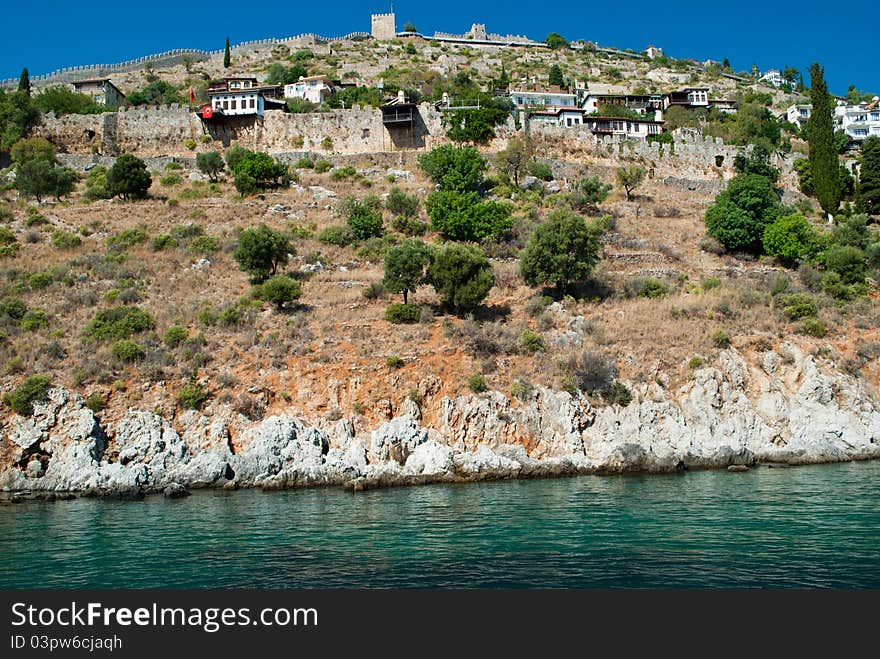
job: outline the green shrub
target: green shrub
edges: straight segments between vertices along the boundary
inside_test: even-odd
[[[533,161],[529,166],[528,170],[530,175],[544,181],[551,181],[554,177],[551,167],[545,163],[537,161]]]
[[[51,244],[57,249],[69,249],[77,247],[82,243],[81,238],[74,233],[59,229],[54,231],[51,236]]]
[[[791,320],[798,320],[816,316],[818,312],[817,304],[812,295],[805,293],[796,293],[778,297],[776,303],[784,315]]]
[[[360,201],[353,197],[348,197],[342,200],[339,205],[339,212],[346,217],[347,223],[351,230],[353,237],[357,240],[366,240],[373,237],[381,236],[383,232],[382,221],[381,203],[376,195],[371,195]]]
[[[142,229],[136,228],[121,231],[107,238],[108,247],[116,251],[122,251],[137,244],[147,241],[150,236]]]
[[[38,290],[49,287],[53,282],[53,275],[49,272],[37,272],[28,276],[28,285],[33,290]]]
[[[655,278],[648,278],[640,277],[627,281],[624,285],[624,292],[627,297],[645,297],[655,299],[662,298],[668,295],[669,289],[664,283]]]
[[[483,375],[479,374],[474,374],[468,378],[467,382],[468,386],[474,393],[478,393],[485,392],[488,388],[486,381]]]
[[[704,279],[701,286],[704,291],[710,291],[719,288],[722,284],[720,278],[714,277],[710,277],[705,279]]]
[[[129,340],[123,340],[115,343],[111,348],[111,352],[114,358],[123,363],[131,363],[143,359],[145,353],[142,347],[138,344]]]
[[[100,311],[90,320],[86,327],[85,336],[93,340],[125,339],[139,333],[154,329],[156,323],[150,314],[135,306],[121,306]]]
[[[220,247],[219,240],[215,237],[206,235],[202,235],[192,240],[189,246],[190,251],[197,254],[210,254],[218,251]]]
[[[431,227],[449,240],[462,241],[478,241],[489,236],[500,236],[510,229],[513,223],[511,219],[512,208],[509,203],[482,200],[477,192],[435,191],[429,194],[426,200],[426,210],[431,219]]]
[[[262,284],[260,292],[261,298],[276,305],[279,310],[283,308],[287,303],[297,300],[301,295],[301,287],[299,282],[286,275],[279,274],[271,277]]]
[[[347,165],[338,168],[333,171],[330,176],[330,179],[335,182],[346,180],[357,175],[356,169],[353,166]]]
[[[544,350],[546,349],[546,345],[542,335],[539,333],[528,329],[523,331],[520,337],[520,346],[523,351],[527,353],[532,353]]]
[[[386,296],[387,292],[382,283],[378,282],[372,282],[363,289],[362,293],[365,298],[369,300],[373,300],[382,298]]]
[[[866,257],[864,251],[860,248],[848,245],[834,245],[826,252],[825,259],[828,270],[839,275],[844,284],[855,284],[864,282],[866,274]]]
[[[199,383],[190,383],[181,388],[177,395],[177,400],[180,405],[186,409],[198,409],[207,398],[207,394]]]
[[[324,159],[320,159],[314,163],[314,170],[318,173],[324,173],[330,170],[333,166],[331,162]]]
[[[826,272],[822,279],[822,290],[829,296],[841,301],[850,301],[866,295],[868,291],[867,284],[863,283],[846,284],[840,274],[836,272]]]
[[[347,225],[331,225],[321,230],[317,236],[317,240],[324,243],[339,246],[345,246],[351,244],[355,239],[351,228]]]
[[[294,164],[294,168],[299,169],[315,169],[315,163],[312,159],[307,157],[302,157]]]
[[[801,332],[804,334],[819,338],[825,337],[827,330],[825,323],[818,318],[805,318],[801,324]]]
[[[704,362],[703,358],[699,356],[694,356],[689,359],[688,366],[692,371],[703,366]]]
[[[159,179],[160,184],[167,187],[170,186],[174,186],[182,184],[183,180],[180,174],[172,171],[165,174]]]
[[[191,138],[187,138],[184,142],[184,146],[188,149],[190,150],[194,150],[195,149],[197,144],[195,140]]]
[[[418,322],[421,314],[421,309],[418,305],[394,303],[388,306],[385,312],[385,320],[394,324],[412,324]]]
[[[49,317],[46,311],[42,309],[32,309],[27,311],[21,320],[21,326],[24,331],[34,331],[48,326],[49,322]]]
[[[155,251],[161,251],[168,248],[175,247],[178,245],[178,241],[169,234],[161,234],[155,237],[152,242],[152,246]]]
[[[397,186],[393,186],[389,192],[385,202],[385,206],[387,210],[396,216],[414,217],[418,214],[420,206],[420,200],[417,194],[409,195]]]
[[[454,308],[457,312],[473,308],[482,303],[495,283],[492,266],[479,249],[475,247],[452,243],[436,251],[434,258],[427,271],[427,282],[433,286],[444,305]]]
[[[389,368],[396,369],[400,368],[405,365],[405,361],[397,355],[391,355],[386,360],[386,364]]]
[[[730,338],[727,332],[722,329],[718,329],[712,334],[712,338],[713,344],[717,347],[721,349],[725,349],[729,347],[731,342]]]
[[[427,224],[415,217],[403,215],[398,215],[392,219],[391,225],[394,230],[406,236],[410,237],[423,235],[427,229]]]
[[[288,236],[261,223],[259,227],[243,230],[238,237],[238,243],[233,254],[241,269],[251,275],[252,282],[259,283],[276,273],[278,267],[287,263],[290,255],[295,255],[296,251],[291,244]]]
[[[170,348],[176,348],[188,338],[188,331],[183,326],[173,325],[166,330],[163,339],[166,345]]]
[[[25,302],[18,298],[12,297],[5,297],[0,300],[0,319],[8,318],[14,321],[19,321],[25,316],[27,309]]]
[[[23,415],[29,415],[33,413],[33,403],[37,401],[47,400],[48,392],[51,385],[51,380],[47,376],[39,375],[33,375],[22,382],[18,387],[11,391],[4,394],[2,398],[4,404],[8,406],[17,413]]]
[[[628,387],[623,383],[619,381],[615,381],[611,387],[611,391],[607,397],[608,403],[619,405],[622,407],[626,407],[632,402],[633,398],[632,394]]]
[[[94,413],[98,413],[106,407],[106,402],[101,394],[97,393],[93,393],[86,397],[86,402],[85,400],[86,407]]]

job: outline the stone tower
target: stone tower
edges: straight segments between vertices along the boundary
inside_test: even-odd
[[[371,19],[371,34],[374,39],[381,40],[391,40],[395,38],[397,32],[396,30],[395,13],[386,13],[384,14],[372,14]]]

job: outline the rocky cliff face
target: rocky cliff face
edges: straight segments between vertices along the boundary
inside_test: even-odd
[[[792,344],[783,344],[778,351],[765,351],[751,364],[733,348],[722,353],[717,367],[701,368],[687,385],[675,393],[654,384],[637,386],[630,406],[595,409],[583,396],[537,388],[529,401],[513,403],[499,392],[442,399],[439,421],[422,426],[416,405],[408,404],[401,415],[367,433],[356,434],[349,420],[311,425],[285,413],[252,423],[228,410],[208,416],[194,411],[183,414],[173,423],[151,412],[132,408],[118,422],[102,424],[77,395],[59,387],[50,391],[49,400],[35,404],[33,417],[8,416],[2,423],[0,489],[15,491],[127,494],[156,491],[177,492],[183,487],[248,487],[281,488],[344,484],[355,489],[396,484],[635,471],[665,472],[691,468],[717,468],[771,461],[796,464],[880,458],[880,406],[859,380],[820,365]]]

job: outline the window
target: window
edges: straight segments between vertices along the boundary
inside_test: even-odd
[[[624,122],[622,121],[613,121],[612,124],[612,130],[619,131],[623,131],[624,129]]]
[[[255,98],[251,97],[250,102],[250,108],[255,108]]]
[[[229,109],[229,104],[228,100],[224,100],[223,103],[223,109],[225,110]]]
[[[566,119],[566,125],[570,127],[571,125],[572,127],[572,117],[571,119],[570,117]]]
[[[237,100],[233,99],[231,102],[231,110],[236,110],[237,108]]]
[[[240,87],[240,83],[236,81],[234,81],[229,84],[229,88],[232,89],[237,89]]]

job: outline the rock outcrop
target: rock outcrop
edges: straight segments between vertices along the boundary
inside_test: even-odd
[[[187,412],[172,422],[152,412],[131,408],[119,421],[103,425],[81,397],[62,388],[52,388],[46,401],[36,403],[31,417],[9,415],[2,424],[0,483],[2,490],[127,496],[159,491],[170,497],[184,496],[188,489],[207,487],[261,487],[269,489],[343,484],[355,489],[400,484],[636,471],[667,472],[691,468],[744,468],[760,462],[797,464],[880,458],[880,407],[861,381],[821,364],[791,344],[783,344],[778,351],[761,352],[751,364],[734,348],[722,352],[716,366],[698,369],[689,383],[674,393],[656,384],[634,386],[632,404],[594,409],[585,397],[538,387],[526,401],[512,401],[498,391],[442,399],[437,427],[423,427],[417,406],[406,407],[403,414],[360,436],[351,421],[341,420],[326,431],[285,413],[243,426],[243,419]],[[242,429],[233,445],[229,427]]]

